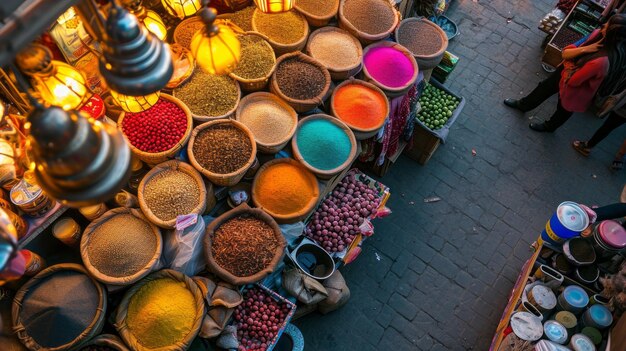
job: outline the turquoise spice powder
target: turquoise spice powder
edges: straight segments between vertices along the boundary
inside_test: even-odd
[[[345,131],[333,123],[326,120],[312,120],[302,125],[297,134],[297,144],[302,157],[312,166],[321,170],[330,170],[340,166],[348,159],[351,149],[351,143],[349,138]]]

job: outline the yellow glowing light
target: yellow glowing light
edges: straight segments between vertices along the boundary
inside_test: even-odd
[[[161,0],[163,7],[172,15],[182,19],[186,17],[194,15],[201,7],[201,0]]]
[[[146,18],[141,19],[147,29],[161,40],[165,39],[167,35],[167,30],[165,25],[163,21],[159,15],[155,12],[151,10],[146,10]]]
[[[130,96],[121,94],[111,90],[111,96],[116,104],[126,112],[131,112],[135,113],[139,112],[144,111],[155,105],[158,101],[160,96],[160,92],[156,92],[145,96]]]
[[[294,7],[295,0],[254,0],[256,5],[259,10],[265,13],[276,13],[285,12],[290,10]]]
[[[41,94],[41,98],[52,105],[56,105],[66,110],[78,109],[89,97],[89,91],[86,85],[86,81],[82,73],[69,65],[59,61],[52,60],[51,64],[52,66],[49,72],[41,72],[33,74],[34,82],[34,88]]]
[[[190,49],[198,65],[208,73],[220,75],[227,74],[233,71],[240,60],[241,54],[241,46],[236,34],[228,27],[224,25],[218,25],[218,32],[208,34],[205,30],[201,30],[194,34],[190,45]]]

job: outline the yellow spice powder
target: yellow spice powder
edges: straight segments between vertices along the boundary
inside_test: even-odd
[[[168,278],[162,278],[145,283],[131,298],[128,306],[127,323],[128,327],[139,343],[148,348],[158,348],[168,346],[181,341],[189,334],[193,326],[196,313],[196,306],[194,296],[184,283]]]

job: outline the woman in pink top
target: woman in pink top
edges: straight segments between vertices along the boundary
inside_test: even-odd
[[[599,30],[594,31],[580,46],[570,45],[563,50],[563,62],[553,74],[543,81],[527,96],[519,100],[507,99],[503,102],[508,106],[526,112],[536,108],[548,98],[557,93],[559,98],[557,108],[552,117],[544,122],[534,122],[529,125],[531,129],[540,132],[553,132],[568,120],[574,112],[585,112],[592,103],[598,90],[613,90],[614,84],[618,84],[620,79],[604,79],[608,77],[623,77],[625,68],[624,63],[626,59],[626,15],[617,14],[611,17],[607,23]]]

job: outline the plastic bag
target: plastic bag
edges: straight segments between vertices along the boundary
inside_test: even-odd
[[[317,303],[327,298],[328,293],[322,284],[316,280],[308,276],[298,269],[292,269],[283,271],[283,286],[291,295],[296,297],[301,302],[308,305]]]
[[[183,230],[171,230],[166,232],[164,236],[164,241],[163,258],[165,266],[190,276],[194,276],[205,268],[206,264],[203,254],[203,247],[202,242],[204,238],[206,225],[202,217],[196,215],[196,222]]]
[[[328,297],[324,300],[318,303],[318,310],[323,314],[329,313],[341,307],[346,304],[350,297],[350,291],[343,277],[339,271],[335,271],[329,278],[325,280],[323,284],[328,292]]]
[[[288,246],[291,246],[296,240],[302,236],[305,228],[304,222],[299,222],[291,224],[286,224],[278,225],[286,241]]]

